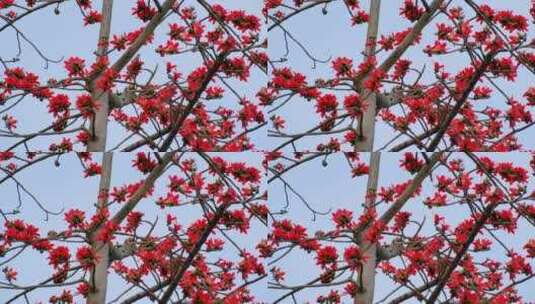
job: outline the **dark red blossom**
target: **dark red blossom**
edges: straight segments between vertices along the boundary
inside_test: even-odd
[[[136,158],[137,159],[133,160],[133,164],[138,170],[144,174],[147,174],[151,172],[157,164],[156,160],[152,159],[150,155],[151,154],[143,153],[145,152],[140,152],[136,154]]]
[[[73,56],[66,60],[64,63],[65,68],[68,72],[68,76],[72,77],[73,76],[83,76],[84,69],[85,67],[85,60],[79,57],[75,57]]]
[[[102,17],[101,13],[95,10],[90,10],[86,15],[84,19],[84,25],[89,25],[97,23],[99,23],[102,21]]]
[[[132,14],[134,15],[141,20],[145,22],[149,21],[155,15],[156,15],[157,11],[155,7],[151,7],[145,0],[138,0],[135,7],[132,8]]]
[[[56,117],[68,113],[71,104],[68,96],[64,94],[58,94],[49,99],[48,110],[49,108],[49,113],[51,113]]]
[[[404,6],[400,9],[400,13],[407,19],[412,22],[414,22],[418,20],[424,12],[424,8],[422,7],[417,6],[415,2],[412,0],[405,0],[404,2]]]
[[[344,209],[339,209],[332,213],[332,219],[335,223],[337,228],[349,228],[350,224],[353,219],[353,214],[350,210]]]
[[[85,212],[79,209],[70,209],[70,210],[66,212],[64,217],[65,221],[69,224],[69,229],[76,229],[83,228],[84,226],[85,216]]]
[[[323,268],[326,268],[328,265],[337,263],[338,258],[338,254],[336,248],[333,246],[324,246],[317,250],[316,263]]]
[[[69,263],[70,256],[71,256],[68,248],[64,246],[59,246],[49,251],[49,264],[56,268],[63,266]]]

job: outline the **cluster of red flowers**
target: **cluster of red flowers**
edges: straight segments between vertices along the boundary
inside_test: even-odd
[[[137,170],[138,170],[144,174],[148,174],[149,173],[156,167],[157,163],[157,161],[151,158],[150,154],[142,152],[138,152],[136,155],[136,159],[134,160],[133,161],[133,166],[137,168]]]
[[[84,25],[89,25],[97,23],[99,23],[102,21],[102,17],[101,13],[95,10],[91,10],[87,12],[85,17],[84,20]]]
[[[49,298],[49,303],[54,304],[70,304],[74,303],[74,297],[71,292],[72,291],[67,290],[63,290],[61,294],[58,296],[54,295]]]
[[[150,3],[150,1],[148,2],[144,0],[138,0],[135,7],[132,8],[132,14],[136,16],[139,19],[144,22],[148,22],[149,21],[156,15],[157,11],[156,7],[151,7],[149,3]]]
[[[101,77],[97,80],[96,87],[105,92],[111,90],[114,86],[114,81],[118,76],[118,72],[112,69],[113,68],[109,68],[104,71],[104,72]]]
[[[260,31],[260,19],[256,16],[251,14],[247,14],[246,12],[241,10],[235,11],[225,12],[221,10],[218,10],[219,15],[226,21],[230,21],[236,28],[242,32],[251,31]]]
[[[408,152],[404,154],[404,158],[401,162],[400,166],[410,173],[413,174],[417,173],[420,170],[424,163],[423,160],[419,159],[417,154]]]
[[[64,66],[67,71],[68,71],[68,75],[69,77],[78,76],[83,76],[85,73],[84,69],[85,67],[85,60],[79,57],[74,56],[64,61]]]
[[[38,228],[33,225],[25,223],[21,220],[16,220],[10,221],[4,223],[5,230],[3,234],[3,241],[6,243],[3,245],[9,245],[14,242],[22,242],[27,244],[31,244],[39,240]]]
[[[0,9],[4,9],[9,7],[14,4],[14,0],[3,0],[1,1],[0,2]]]
[[[332,61],[332,67],[336,73],[337,78],[338,77],[345,76],[349,76],[349,78],[352,74],[353,65],[353,61],[349,58],[345,57],[339,57],[333,60]]]
[[[68,96],[64,94],[57,94],[59,95],[55,95],[49,99],[48,110],[49,108],[49,113],[52,113],[54,117],[63,116],[67,116],[69,113],[69,108],[71,104]]]
[[[100,107],[99,103],[94,100],[89,94],[78,95],[76,102],[76,106],[78,110],[84,118],[91,118],[99,108]]]
[[[404,2],[404,6],[400,8],[400,13],[408,20],[412,22],[418,21],[424,12],[425,11],[423,7],[419,6],[412,0],[405,0]]]
[[[121,51],[125,49],[136,41],[143,31],[143,28],[139,28],[130,32],[126,33],[120,35],[114,34],[110,42],[110,45],[114,47],[115,50]],[[150,35],[145,43],[145,44],[149,44],[152,43],[153,39],[153,35]]]
[[[30,94],[36,98],[40,100],[46,99],[52,97],[53,94],[51,90],[45,86],[39,83],[39,78],[36,74],[26,71],[21,68],[13,68],[11,69],[6,69],[4,72],[4,78],[2,83],[0,83],[0,87],[3,91],[0,96],[7,96],[17,90],[19,90]]]

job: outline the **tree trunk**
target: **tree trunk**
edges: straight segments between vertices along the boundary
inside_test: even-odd
[[[359,278],[357,278],[357,285],[358,287],[354,302],[356,304],[369,304],[373,303],[374,296],[375,276],[375,272],[377,256],[377,247],[375,243],[371,243],[364,240],[360,243],[360,247],[366,251],[362,252],[366,259],[362,266],[362,271]],[[365,202],[365,206],[366,210],[374,210],[375,208],[376,194],[379,175],[381,152],[372,152],[370,155],[369,176],[368,177],[367,190]]]
[[[95,87],[96,79],[89,84],[91,91],[92,98],[97,101],[99,105],[91,122],[91,137],[88,143],[87,151],[94,152],[104,152],[106,147],[107,128],[108,122],[108,116],[110,107],[109,102],[109,94],[98,89]],[[102,6],[102,20],[100,24],[100,29],[97,50],[97,55],[98,57],[107,55],[108,45],[110,35],[113,3],[113,0],[104,0]]]
[[[359,246],[365,249],[364,255],[367,259],[363,264],[360,276],[357,280],[358,290],[354,300],[354,304],[373,304],[375,280],[375,273],[377,250],[377,245],[364,241]],[[365,151],[369,152],[373,151],[374,134],[375,130],[376,104],[376,96],[373,92],[363,91],[361,96],[366,96],[366,100],[367,108],[364,113],[360,122],[361,140],[355,146],[355,151]],[[380,9],[381,0],[371,0],[365,51],[365,57],[374,56],[376,49],[376,43],[378,32]],[[365,209],[374,209],[376,192],[378,181],[380,162],[380,152],[374,152],[370,154],[370,164],[365,203]]]
[[[97,256],[97,261],[95,266],[91,273],[89,285],[90,289],[86,303],[89,304],[104,304],[106,300],[108,277],[109,253],[110,249],[109,244],[100,242],[95,239],[99,232],[99,228],[90,235],[91,245]],[[92,98],[98,101],[99,106],[91,122],[91,138],[88,143],[87,151],[92,152],[104,152],[106,148],[107,129],[109,109],[109,94],[96,88],[94,79],[89,85],[91,90]],[[100,25],[100,29],[97,50],[97,56],[105,56],[107,53],[111,27],[113,0],[104,0],[102,6],[102,20]],[[109,190],[111,181],[112,163],[113,154],[110,152],[102,153],[102,171],[100,179],[97,209],[104,208],[107,204],[107,194]]]
[[[100,242],[96,240],[96,237],[99,233],[100,229],[96,229],[90,236],[91,245],[97,256],[97,261],[95,267],[91,273],[89,284],[90,286],[90,291],[87,298],[87,304],[104,304],[106,299],[106,295],[108,279],[109,254],[110,248],[109,244]],[[106,207],[107,203],[107,196],[111,181],[112,164],[113,152],[102,153],[102,172],[99,187],[98,201],[97,208],[100,209]]]
[[[355,146],[355,151],[373,151],[373,147],[375,127],[375,122],[377,109],[376,100],[376,94],[366,90],[361,90],[360,95],[366,97],[366,103],[367,107],[362,116],[358,129],[357,134],[361,137]],[[378,32],[380,9],[381,0],[371,0],[366,42],[364,53],[366,59],[371,56],[374,56],[376,51],[376,43]]]

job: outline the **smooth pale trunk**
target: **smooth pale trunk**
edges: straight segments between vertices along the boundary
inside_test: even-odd
[[[368,152],[374,151],[373,150],[375,127],[375,122],[377,109],[376,98],[376,94],[363,89],[360,93],[361,96],[366,97],[366,103],[367,107],[362,116],[361,124],[362,134],[363,138],[355,146],[355,151]],[[364,52],[366,58],[375,55],[376,49],[376,43],[378,32],[381,0],[371,0],[367,33],[365,42],[366,44]]]
[[[108,123],[109,103],[109,94],[98,90],[92,96],[93,99],[98,101],[99,107],[96,111],[94,120],[91,124],[91,130],[94,131],[93,138],[89,140],[87,147],[87,152],[101,152],[105,151],[106,147],[107,127]]]
[[[98,259],[94,269],[91,273],[89,282],[90,288],[86,303],[89,304],[102,304],[106,303],[106,297],[108,277],[109,254],[110,250],[109,245],[95,240],[95,236],[99,234],[97,230],[91,237],[91,246],[96,252]],[[88,143],[87,152],[104,152],[106,145],[109,105],[109,95],[97,89],[93,82],[90,86],[92,91],[92,98],[98,101],[99,107],[96,111],[94,119],[91,124],[92,139]],[[104,0],[102,4],[102,20],[99,35],[97,50],[97,56],[102,56],[106,54],[111,28],[111,20],[112,16],[113,0]],[[98,208],[104,207],[107,203],[107,197],[99,194],[107,193],[111,182],[112,160],[113,154],[108,152],[102,154],[102,172],[99,186],[98,201]]]
[[[87,298],[87,304],[102,304],[106,303],[107,286],[108,278],[109,249],[110,249],[108,244],[104,244],[101,242],[95,242],[92,248],[96,250],[99,261],[96,265],[94,271],[90,277],[90,285],[91,289],[89,294]]]
[[[94,269],[91,273],[90,280],[89,279],[90,290],[86,304],[104,304],[106,300],[106,296],[108,277],[109,254],[110,250],[109,244],[95,240],[100,230],[96,230],[91,237],[91,245],[97,254],[97,262]],[[99,194],[107,193],[110,187],[111,179],[113,153],[109,152],[102,153],[102,172],[99,187],[98,209],[105,207],[107,203],[107,195],[101,195]]]
[[[366,241],[361,241],[360,248],[365,249],[364,254],[366,261],[363,263],[361,277],[357,279],[357,286],[362,282],[362,286],[358,291],[354,301],[355,304],[369,304],[373,303],[374,295],[375,280],[377,253],[377,247],[375,243],[370,243]],[[366,209],[376,209],[374,208],[379,175],[381,152],[374,152],[370,154],[369,177],[368,175],[367,191],[365,205]]]
[[[366,259],[362,266],[361,278],[357,278],[357,285],[362,284],[358,290],[354,300],[354,304],[372,304],[374,298],[375,278],[375,274],[377,250],[376,244],[371,244],[363,240],[359,246],[364,249],[364,255]],[[376,112],[376,94],[365,90],[360,95],[366,97],[367,108],[363,114],[361,123],[363,139],[355,147],[355,151],[368,152],[373,152]],[[371,0],[365,51],[364,51],[366,58],[375,54],[378,31],[381,0]],[[370,154],[370,160],[369,173],[365,203],[365,209],[374,209],[375,201],[375,197],[378,181],[380,162],[380,153],[374,152]]]
[[[110,109],[109,100],[109,94],[97,89],[95,85],[96,81],[93,81],[90,85],[92,98],[98,102],[99,106],[95,113],[94,119],[92,120],[90,128],[91,128],[92,137],[89,141],[87,147],[87,151],[92,152],[104,152],[106,147],[109,107]],[[113,0],[104,0],[102,6],[102,20],[99,35],[97,50],[97,56],[105,56],[108,49],[108,43],[110,35],[111,27]]]

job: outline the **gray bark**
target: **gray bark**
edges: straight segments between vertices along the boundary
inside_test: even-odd
[[[91,246],[96,252],[98,260],[94,268],[91,273],[89,282],[90,288],[86,303],[89,304],[104,304],[106,299],[107,286],[108,280],[108,272],[110,248],[109,244],[98,241],[94,238],[98,235],[99,229],[90,235]],[[103,154],[102,165],[102,172],[99,187],[99,194],[103,193],[107,193],[110,187],[112,167],[112,161],[113,155],[110,151]],[[99,195],[97,207],[102,208],[106,206],[107,202],[107,196]]]
[[[363,264],[361,272],[358,279],[358,290],[354,300],[355,304],[373,304],[375,281],[375,271],[377,255],[377,249],[376,244],[372,244],[364,240],[361,244],[361,248],[365,248],[364,255],[367,259]],[[364,91],[363,94],[366,98],[367,108],[362,117],[360,129],[362,133],[357,133],[363,136],[361,140],[355,146],[355,151],[373,151],[373,146],[375,126],[375,119],[377,110],[376,95],[372,92]],[[381,0],[371,0],[365,51],[365,55],[367,58],[375,54],[378,31]],[[365,205],[365,209],[374,209],[375,201],[375,193],[377,188],[380,162],[380,153],[371,153],[370,158],[370,164],[367,188],[367,193]]]
[[[366,101],[367,107],[362,116],[360,123],[359,131],[357,131],[357,134],[362,137],[355,146],[355,151],[373,151],[373,147],[375,128],[375,122],[377,110],[376,94],[363,89],[361,96],[366,96]],[[366,45],[364,53],[366,58],[374,55],[376,51],[376,43],[378,32],[379,21],[381,0],[371,0],[369,17],[366,41]]]
[[[354,301],[355,304],[372,304],[374,298],[375,276],[375,270],[377,263],[377,244],[363,240],[360,245],[360,248],[364,250],[363,254],[367,260],[363,263],[361,272],[357,282],[358,289]],[[380,162],[381,152],[371,152],[370,157],[369,175],[368,179],[365,205],[366,210],[375,209],[376,194],[379,175]]]
[[[106,148],[106,144],[108,117],[110,105],[109,104],[109,93],[96,89],[95,80],[92,80],[89,86],[94,100],[98,101],[99,107],[95,112],[94,118],[91,123],[91,137],[88,143],[87,151],[94,152],[103,152]],[[102,6],[102,22],[101,20],[97,52],[97,56],[105,56],[108,50],[108,43],[110,35],[113,4],[113,0],[104,0]]]

